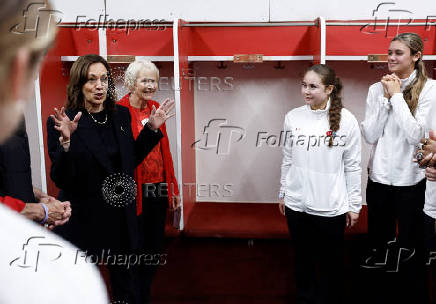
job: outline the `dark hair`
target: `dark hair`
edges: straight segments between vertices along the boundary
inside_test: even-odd
[[[68,96],[65,108],[75,110],[85,110],[84,97],[82,91],[83,86],[88,80],[88,71],[90,66],[95,63],[102,63],[106,68],[108,72],[108,88],[106,100],[103,102],[104,109],[111,111],[115,109],[116,98],[115,87],[111,72],[110,67],[106,60],[101,56],[93,54],[87,54],[89,55],[80,56],[73,64],[70,70],[70,76],[69,83],[67,87],[67,92]]]
[[[420,36],[415,33],[402,33],[393,38],[391,42],[395,41],[399,41],[405,44],[410,50],[411,56],[415,55],[419,52],[421,52],[421,56],[415,63],[415,69],[417,70],[417,74],[415,78],[403,91],[403,96],[412,114],[414,114],[418,105],[419,96],[427,80],[427,77],[425,65],[422,60],[424,45],[422,40]]]
[[[323,64],[317,64],[309,68],[306,72],[312,71],[319,75],[324,86],[332,85],[333,89],[330,95],[330,105],[328,113],[329,119],[329,126],[332,133],[338,131],[339,129],[341,117],[341,111],[343,107],[341,94],[342,88],[342,84],[340,80],[336,75],[335,71],[327,65]],[[332,147],[333,143],[333,139],[334,135],[332,134],[329,140],[329,147]]]

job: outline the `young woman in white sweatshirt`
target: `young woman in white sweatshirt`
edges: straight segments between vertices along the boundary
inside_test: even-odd
[[[425,173],[413,160],[417,145],[425,134],[426,117],[431,104],[436,99],[436,92],[433,82],[427,80],[425,66],[422,60],[424,43],[416,33],[401,33],[391,41],[388,52],[388,67],[391,74],[383,76],[381,80],[370,87],[367,99],[365,118],[361,125],[364,138],[372,147],[368,168],[369,175],[366,196],[368,208],[368,231],[373,253],[364,261],[368,266],[397,263],[400,281],[393,291],[397,294],[403,294],[402,301],[408,296],[413,303],[420,303],[417,297],[425,294],[421,289],[425,284],[420,259],[422,251],[424,192],[425,194]],[[388,254],[399,250],[398,254]]]
[[[280,201],[279,206],[280,210],[287,218],[288,227],[295,246],[294,272],[297,286],[297,303],[342,303],[343,281],[343,252],[342,254],[345,226],[352,226],[357,222],[361,206],[361,137],[358,122],[350,112],[343,108],[341,96],[342,84],[332,69],[326,65],[313,65],[305,74],[301,88],[301,92],[306,104],[287,113],[284,124],[287,140],[284,145],[281,175]],[[317,265],[319,269],[319,278],[317,274]]]

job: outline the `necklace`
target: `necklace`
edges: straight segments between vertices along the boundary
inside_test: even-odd
[[[103,122],[100,122],[94,118],[92,114],[88,111],[87,111],[90,116],[94,122],[98,124],[103,125],[107,123],[107,114],[106,112],[105,119]]]

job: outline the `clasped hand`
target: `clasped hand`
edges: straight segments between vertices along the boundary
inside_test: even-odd
[[[397,75],[393,74],[389,74],[382,77],[381,82],[383,86],[384,93],[384,97],[388,98],[388,99],[392,97],[395,93],[401,93],[401,81]]]
[[[422,145],[422,149],[417,150],[417,153],[422,153],[423,159],[419,163],[420,167],[426,168],[425,177],[430,181],[436,181],[436,132],[432,130],[429,133],[429,138],[422,138],[420,142]],[[414,159],[415,162],[418,162],[418,159]]]

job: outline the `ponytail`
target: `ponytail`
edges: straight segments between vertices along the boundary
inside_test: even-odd
[[[420,52],[421,56],[415,64],[416,76],[414,80],[403,90],[403,96],[409,108],[410,112],[414,115],[418,104],[419,96],[427,80],[427,77],[425,65],[422,60],[424,44],[420,36],[414,33],[401,33],[392,39],[392,41],[399,41],[405,44],[410,50],[411,57]]]
[[[403,96],[409,108],[410,112],[414,115],[418,104],[419,96],[427,80],[426,70],[424,62],[420,59],[415,63],[416,71],[416,76],[414,80],[403,90]]]

